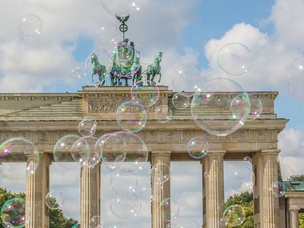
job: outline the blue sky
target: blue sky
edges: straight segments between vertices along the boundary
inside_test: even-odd
[[[130,28],[126,35],[137,44],[141,52],[142,63],[151,63],[155,54],[159,51],[164,52],[161,64],[163,76],[162,84],[172,89],[172,80],[174,69],[182,63],[193,63],[201,68],[207,78],[226,77],[239,82],[246,91],[278,91],[279,95],[275,101],[275,110],[280,118],[290,119],[284,131],[279,134],[280,158],[284,178],[291,175],[303,173],[304,151],[303,103],[294,97],[288,87],[288,72],[294,61],[304,54],[304,31],[301,27],[304,23],[304,2],[300,0],[258,0],[254,1],[234,0],[145,0],[140,10],[132,15],[127,23]],[[76,92],[89,83],[84,77],[77,80],[70,78],[70,71],[78,66],[83,67],[85,60],[92,50],[100,47],[95,34],[99,25],[106,22],[111,22],[118,26],[118,20],[104,10],[99,0],[90,0],[84,1],[76,0],[14,0],[10,1],[0,0],[0,14],[2,19],[0,25],[0,93],[42,92]],[[178,189],[172,193],[181,204],[181,218],[193,217],[201,222],[201,206],[196,204],[196,196],[200,195],[201,168],[199,164],[191,166],[186,174],[181,172],[183,164],[172,164],[172,189]],[[253,56],[253,65],[249,72],[240,76],[229,75],[221,70],[216,61],[217,52],[221,47],[230,42],[240,42],[249,48]],[[64,211],[69,216],[79,217],[79,176],[76,169],[70,174],[74,177],[68,181],[59,175],[60,171],[52,172],[52,184],[55,188],[76,194],[68,194]],[[40,35],[30,38],[22,36],[19,30],[20,17],[29,13],[37,14],[42,20],[42,30]],[[0,178],[0,185],[17,192],[23,185]],[[149,227],[149,213],[145,213],[135,221],[145,223],[142,227]],[[181,174],[185,181],[193,180],[193,188],[182,189]],[[226,197],[235,193],[226,182],[225,189]],[[234,167],[236,163],[225,163],[226,173]],[[112,224],[115,220],[108,209],[106,217]],[[110,188],[102,194],[111,195]],[[102,185],[108,186],[105,179]],[[130,220],[131,225],[136,222]]]

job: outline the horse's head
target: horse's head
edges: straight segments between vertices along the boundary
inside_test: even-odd
[[[98,59],[95,53],[92,53],[91,56],[91,63],[97,63],[98,61]]]
[[[162,61],[162,56],[163,52],[159,52],[155,57],[155,61],[160,62]]]

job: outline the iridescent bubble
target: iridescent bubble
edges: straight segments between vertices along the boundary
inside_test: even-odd
[[[254,174],[251,168],[246,166],[239,166],[235,168],[234,168],[229,175],[229,183],[232,188],[237,191],[240,192],[252,191],[255,179]]]
[[[104,221],[101,216],[95,215],[97,216],[94,216],[90,219],[89,224],[89,228],[100,228],[104,227]]]
[[[218,64],[223,71],[231,75],[241,75],[248,72],[252,65],[253,59],[252,55],[249,49],[244,45],[240,43],[234,42],[225,45],[220,49],[217,56],[217,60]]]
[[[140,104],[132,101],[128,101],[123,103],[117,108],[116,114],[116,118],[119,125],[125,130],[131,132],[138,132],[144,128],[146,124],[147,119],[147,115],[145,110],[143,106]]]
[[[20,31],[23,36],[28,37],[34,37],[38,35],[40,35],[42,28],[42,22],[40,18],[35,14],[25,14],[27,15],[23,15],[20,21],[19,28]]]
[[[73,224],[72,228],[80,228],[80,224],[78,223],[74,225]]]
[[[171,173],[170,166],[164,163],[160,162],[156,164],[155,164],[148,173],[148,176],[147,176],[151,183],[162,184],[166,182],[170,179],[171,175]]]
[[[70,134],[62,137],[55,143],[53,150],[53,156],[54,160],[56,163],[57,164],[63,168],[69,170],[69,169],[73,169],[74,167],[68,165],[70,161],[71,162],[74,162],[74,160],[71,153],[72,147],[75,142],[81,138],[79,135]]]
[[[303,86],[302,86],[304,83],[304,56],[302,56],[294,62],[289,72],[288,76],[289,84],[289,88],[291,92],[295,98],[301,101],[304,101],[304,95]]]
[[[175,108],[180,109],[184,109],[188,107],[190,103],[190,98],[186,96],[184,96],[178,93],[175,93],[172,98],[172,103]]]
[[[89,162],[89,164],[95,166],[98,163],[99,159],[96,159],[97,155],[95,155],[95,145],[97,141],[97,138],[92,136],[90,137],[82,137],[76,141],[75,142],[72,146],[71,149],[71,155],[74,160],[75,161],[79,163],[83,166],[87,166]],[[96,164],[94,165],[92,163],[92,158],[94,161],[94,157]]]
[[[187,149],[188,153],[192,158],[199,159],[207,155],[209,147],[209,145],[207,141],[204,137],[197,136],[189,140],[188,144],[187,145]]]
[[[106,165],[111,171],[119,171],[120,174],[126,174],[135,173],[139,170],[142,170],[146,164],[148,160],[148,150],[146,145],[141,138],[133,133],[122,131],[107,135],[98,141],[96,151],[99,155],[102,160],[102,163]]]
[[[53,210],[56,209],[61,209],[64,204],[65,200],[63,194],[59,191],[52,191],[48,193],[47,193],[45,197],[45,203],[48,208]]]
[[[105,22],[101,24],[100,24],[96,32],[96,36],[99,43],[106,49],[108,49],[114,45],[117,44],[120,38],[120,34],[121,35],[116,25],[110,22]]]
[[[166,105],[161,105],[157,107],[156,107],[154,111],[154,116],[157,121],[161,123],[166,123],[171,120],[172,116],[172,111],[170,107]]]
[[[187,63],[181,65],[176,68],[174,72],[174,76],[172,80],[172,84],[175,91],[183,96],[188,97],[190,97],[194,95],[198,90],[203,82],[203,75],[201,69],[197,66],[191,63]]]
[[[241,225],[245,220],[246,216],[245,211],[243,207],[239,205],[231,205],[225,209],[223,213],[223,217],[225,221],[226,224],[230,226],[235,227]]]
[[[135,50],[134,46],[124,41],[125,42],[120,42],[109,49],[105,57],[107,69],[109,69],[110,72],[117,77],[127,77],[131,78],[139,69],[140,65],[139,61],[140,59],[140,52],[135,52]]]
[[[246,161],[252,164],[252,160],[251,157],[247,156],[246,155],[243,159],[243,161]]]
[[[145,86],[143,81],[137,81],[131,88],[131,92],[132,100],[136,102],[141,104],[144,107],[149,107],[155,104],[159,98],[159,88],[151,83]]]
[[[38,150],[34,144],[29,140],[25,138],[21,137],[15,137],[7,140],[3,142],[0,146],[0,174],[4,177],[9,180],[24,180],[28,176],[34,174],[38,166],[39,162],[39,155]]]
[[[172,198],[166,198],[160,202],[160,206],[161,214],[162,218],[167,222],[169,222],[174,219],[175,221],[178,217],[179,215],[180,208],[177,202]]]
[[[112,173],[110,182],[112,189],[116,194],[129,193],[134,193],[136,190],[138,186],[138,184],[137,177],[132,173],[130,173],[126,175],[121,175],[119,171],[119,170],[117,171]]]
[[[200,90],[200,92],[197,92],[193,97],[191,105],[191,110],[192,116],[198,126],[204,130],[212,134],[219,136],[225,136],[234,132],[240,128],[244,125],[250,111],[250,102],[247,94],[239,84],[232,80],[224,78],[216,78],[218,79],[213,79],[204,84]],[[233,109],[230,109],[231,100],[239,94],[242,94],[244,105],[237,106]],[[211,109],[210,108],[214,111],[206,111]]]
[[[199,228],[202,226],[195,220],[189,219],[185,219],[181,221],[177,226],[177,228]]]
[[[113,214],[120,218],[125,219],[134,218],[132,217],[137,217],[142,207],[142,205],[141,201],[136,194],[130,193],[123,193],[125,194],[120,194],[118,195],[111,201],[110,208]]]
[[[91,135],[95,134],[97,126],[97,122],[95,118],[91,116],[86,116],[86,117],[82,119],[78,126],[78,130],[79,134],[85,137],[89,136],[93,136]]]
[[[77,66],[70,71],[70,77],[75,80],[78,80],[83,78],[85,74],[84,71],[83,67],[79,65],[80,66]]]
[[[85,75],[87,78],[88,82],[90,82],[95,85],[96,82],[97,84],[101,86],[105,84],[109,73],[109,71],[107,68],[106,55],[107,57],[107,50],[106,50],[102,48],[97,48],[99,49],[94,49],[87,58],[85,62]]]
[[[285,194],[287,190],[286,189],[286,185],[285,187],[284,183],[280,182],[274,182],[271,187],[271,190],[274,196],[277,197],[283,197]]]
[[[139,11],[144,1],[145,0],[135,0],[131,1],[127,0],[101,0],[102,5],[105,10],[110,14],[114,16],[119,16],[125,18],[125,19],[129,17],[129,15],[133,14],[138,11]],[[125,27],[120,28],[123,29],[125,29]]]
[[[5,202],[1,209],[1,220],[8,226],[13,225],[10,227],[20,228],[25,226],[28,221],[28,220],[25,214],[26,206],[25,200],[21,198],[14,198]]]

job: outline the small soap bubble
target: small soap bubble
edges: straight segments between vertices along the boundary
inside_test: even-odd
[[[132,173],[127,174],[120,174],[119,170],[117,171],[112,173],[110,183],[113,191],[117,194],[128,193],[132,193],[136,192],[138,185],[137,177]]]
[[[289,71],[288,77],[289,83],[289,89],[295,98],[303,102],[304,100],[304,93],[303,89],[304,79],[304,56],[303,56],[299,58],[294,62]]]
[[[223,213],[223,218],[226,224],[233,227],[241,225],[244,221],[245,221],[246,217],[245,211],[243,207],[239,205],[231,205],[225,209]]]
[[[110,209],[115,216],[122,219],[128,219],[133,218],[138,216],[140,211],[141,211],[142,206],[142,202],[141,201],[136,194],[132,193],[124,193],[118,195],[113,199],[112,200],[110,204]]]
[[[204,137],[197,136],[189,140],[188,144],[187,145],[187,149],[188,153],[192,158],[199,159],[207,155],[209,147],[209,145],[207,141]]]
[[[248,72],[252,65],[253,59],[252,55],[249,49],[243,44],[235,42],[233,42],[225,45],[220,49],[217,56],[217,60],[218,64],[223,71],[231,75],[241,75]]]
[[[172,98],[172,103],[175,108],[179,109],[183,109],[187,108],[190,104],[190,98],[188,96],[184,96],[178,93],[176,93]]]
[[[97,126],[97,122],[95,118],[91,116],[86,116],[86,117],[82,119],[78,126],[78,130],[79,134],[85,137],[92,136],[94,134],[95,134]]]
[[[96,32],[96,36],[99,43],[106,49],[108,49],[114,45],[118,43],[118,41],[120,38],[120,33],[116,25],[110,22],[107,22],[100,24]]]
[[[252,159],[248,156],[245,156],[243,159],[243,161],[248,161],[246,162],[252,163]]]
[[[96,215],[92,217],[91,218],[89,221],[89,228],[100,228],[104,227],[104,221],[102,217],[97,215]]]
[[[4,203],[3,207],[2,205],[0,216],[2,221],[6,226],[7,227],[23,227],[27,224],[29,219],[27,218],[25,213],[26,207],[26,203],[24,199],[20,198],[12,198]]]
[[[161,215],[164,220],[168,222],[172,221],[170,220],[175,220],[178,218],[179,214],[180,208],[177,202],[177,201],[172,198],[168,197],[170,198],[166,198],[160,202]]]
[[[271,190],[274,196],[277,197],[283,197],[285,194],[287,190],[286,189],[286,185],[285,187],[284,183],[280,182],[274,182],[271,187]]]
[[[241,192],[252,191],[255,179],[254,173],[253,173],[251,168],[246,166],[238,166],[233,169],[229,175],[229,182],[231,187],[235,190],[239,192]]]
[[[45,197],[45,202],[46,206],[50,209],[59,209],[63,207],[65,200],[63,194],[59,191],[52,191],[48,193],[47,193]]]
[[[42,22],[40,18],[35,14],[34,14],[30,13],[32,14],[27,14],[22,16],[21,21],[20,19],[19,29],[22,35],[26,37],[34,37],[38,35],[40,35],[42,28]]]
[[[177,228],[201,228],[201,226],[196,220],[190,219],[185,219],[181,221],[177,226]]]
[[[161,105],[157,107],[156,107],[154,111],[154,116],[157,121],[161,123],[166,123],[171,120],[172,116],[172,111],[170,107],[166,105]]]
[[[155,85],[151,83],[145,86],[143,81],[137,81],[131,88],[132,101],[139,103],[144,107],[149,107],[153,105],[158,101],[159,97],[159,88]]]

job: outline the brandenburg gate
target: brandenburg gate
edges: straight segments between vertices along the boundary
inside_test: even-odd
[[[224,207],[224,161],[242,160],[246,156],[252,157],[252,167],[255,177],[255,182],[253,187],[254,205],[254,219],[255,227],[264,228],[272,228],[285,227],[280,222],[280,215],[286,211],[279,209],[279,199],[273,195],[269,189],[273,182],[278,181],[278,165],[277,157],[280,151],[278,147],[278,135],[284,128],[288,120],[283,118],[278,118],[274,110],[274,102],[278,92],[249,92],[261,99],[263,106],[263,112],[258,119],[246,123],[237,131],[226,136],[217,136],[206,132],[199,128],[193,120],[191,115],[190,106],[182,110],[174,108],[171,101],[174,94],[167,86],[159,86],[160,95],[156,104],[146,109],[148,119],[146,125],[140,132],[136,133],[146,144],[149,154],[149,161],[151,165],[161,162],[170,166],[171,162],[182,161],[201,162],[201,173],[208,172],[210,178],[203,178],[202,182],[203,228],[221,228],[220,220],[223,215]],[[1,142],[13,137],[24,137],[32,141],[39,151],[40,159],[38,168],[33,175],[27,176],[26,183],[26,212],[32,216],[26,228],[49,228],[49,217],[48,209],[45,205],[45,195],[49,192],[50,168],[53,160],[53,149],[56,141],[65,135],[72,134],[78,134],[78,124],[85,116],[92,116],[98,121],[96,135],[100,136],[104,134],[123,130],[116,121],[116,110],[119,105],[131,99],[130,86],[102,87],[86,86],[76,93],[22,93],[16,94],[0,93],[0,138]],[[82,166],[81,171],[80,221],[81,227],[87,228],[91,216],[100,215],[100,205],[95,202],[100,202],[100,166],[90,169]],[[157,199],[152,202],[152,228],[165,228],[168,222],[163,220],[161,215],[162,211],[158,203],[171,195],[170,180],[162,187],[152,182],[151,187],[153,197]],[[209,142],[209,151],[207,155],[199,160],[190,157],[187,152],[187,142],[195,136],[202,136]],[[168,105],[172,108],[173,116],[169,122],[164,124],[155,121],[153,114],[155,107],[161,105]],[[216,124],[216,115],[213,120],[209,119]],[[27,161],[31,162],[31,157],[27,157]]]

